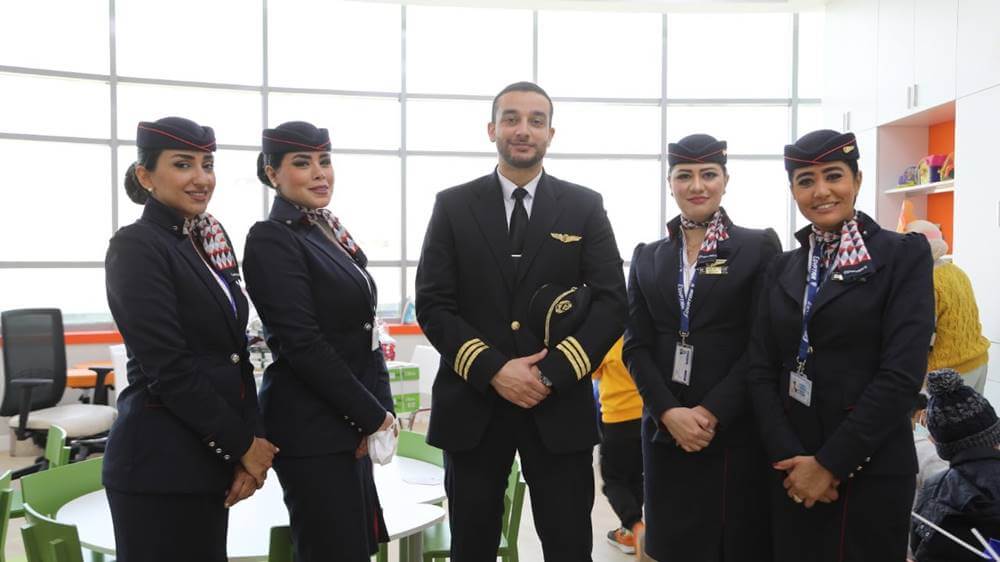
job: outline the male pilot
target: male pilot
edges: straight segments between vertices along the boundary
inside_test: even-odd
[[[523,475],[529,487],[534,521],[542,543],[545,560],[591,561],[592,536],[591,513],[594,497],[592,450],[598,439],[590,374],[623,331],[627,308],[622,262],[600,193],[556,178],[543,171],[543,158],[554,134],[552,101],[540,86],[520,81],[503,89],[494,99],[487,131],[499,154],[497,168],[483,177],[438,193],[426,234],[416,277],[416,312],[425,335],[442,356],[434,386],[428,442],[444,450],[452,561],[494,561],[500,537],[504,492],[515,452],[519,453]],[[546,285],[564,288],[588,287],[590,308],[571,334],[557,341],[546,341],[549,334],[529,329],[529,305],[537,290]],[[548,309],[555,315],[557,298]]]

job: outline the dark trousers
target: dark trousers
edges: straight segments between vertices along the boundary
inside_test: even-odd
[[[591,450],[562,454],[552,454],[543,445],[532,413],[501,399],[495,407],[492,418],[479,444],[471,450],[445,452],[445,485],[449,503],[449,521],[451,532],[451,561],[456,562],[495,562],[501,531],[504,492],[516,450],[520,457],[522,472],[529,488],[534,522],[541,541],[545,562],[590,562],[592,543],[591,511],[594,499],[594,485]]]
[[[631,530],[632,526],[642,519],[643,491],[643,466],[641,432],[641,419],[615,423],[602,423],[602,441],[600,447],[600,469],[604,484],[602,490],[621,522],[622,527]]]
[[[223,504],[225,496],[221,491],[218,495],[134,494],[106,489],[113,521],[116,545],[116,560],[120,562],[174,562],[181,560],[192,562],[223,562],[227,560],[226,546],[228,523],[228,511]]]
[[[309,457],[275,457],[274,467],[284,492],[284,499],[288,512],[296,562],[312,562],[336,560],[346,562],[368,562],[371,555],[378,551],[378,542],[387,542],[388,538],[372,474],[372,464],[369,456],[357,461],[353,452],[346,452]]]

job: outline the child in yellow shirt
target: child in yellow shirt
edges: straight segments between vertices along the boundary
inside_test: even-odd
[[[636,534],[642,534],[643,470],[641,440],[642,400],[634,383],[622,360],[623,341],[620,337],[591,376],[597,382],[601,407],[601,425],[600,466],[603,482],[602,490],[621,522],[621,527],[608,532],[607,537],[610,543],[630,555],[636,551]]]

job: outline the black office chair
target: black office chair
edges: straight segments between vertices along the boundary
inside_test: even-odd
[[[46,435],[51,425],[59,425],[65,429],[74,458],[83,459],[90,453],[103,451],[104,442],[117,413],[115,409],[108,406],[85,404],[58,405],[65,391],[67,366],[62,317],[59,309],[22,309],[0,312],[0,330],[3,340],[3,359],[5,390],[0,407],[0,416],[12,416],[9,423],[18,440],[30,439],[44,449]],[[41,469],[40,463],[15,472],[15,478]]]

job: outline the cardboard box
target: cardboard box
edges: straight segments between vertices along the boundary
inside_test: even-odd
[[[386,361],[389,374],[390,388],[393,397],[396,413],[403,413],[416,411],[420,407],[419,384],[419,368],[418,364],[398,361]]]

